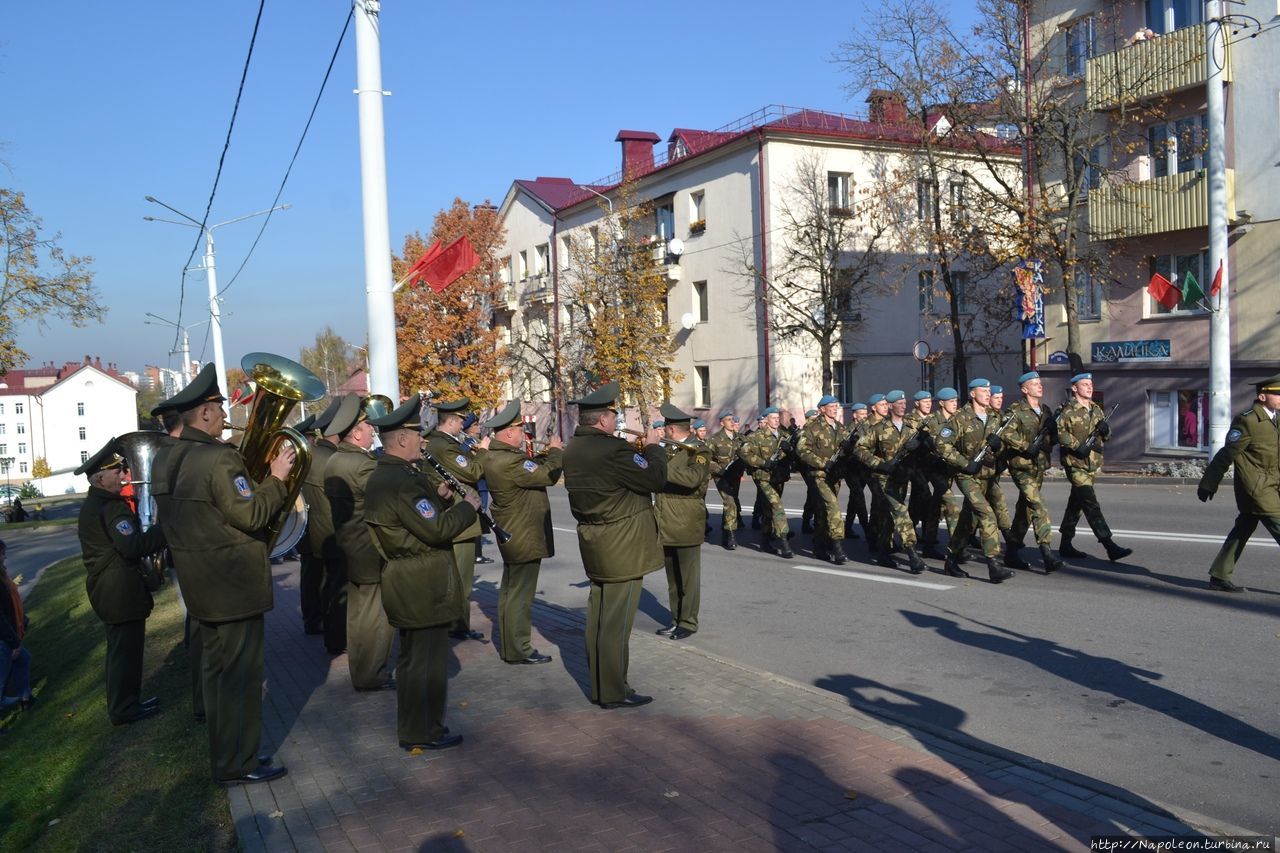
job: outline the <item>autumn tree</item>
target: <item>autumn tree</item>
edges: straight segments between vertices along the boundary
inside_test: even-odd
[[[32,468],[32,477],[36,479],[52,476],[52,471],[45,457],[39,457],[34,460]]]
[[[28,355],[17,344],[18,325],[33,320],[43,327],[49,317],[59,317],[80,328],[92,320],[102,321],[107,310],[98,304],[98,295],[89,266],[92,258],[67,254],[59,244],[60,234],[42,235],[43,221],[28,208],[23,193],[0,187],[0,248],[3,252],[4,272],[3,286],[0,290],[0,375],[25,362]]]
[[[318,377],[324,384],[326,391],[325,397],[309,406],[320,412],[328,405],[333,395],[362,363],[361,359],[357,357],[353,347],[330,327],[326,326],[321,332],[317,333],[314,346],[301,348],[300,363]]]
[[[158,419],[152,417],[151,412],[166,396],[163,386],[157,382],[157,384],[144,387],[139,390],[136,397],[136,406],[138,418],[139,429],[149,428],[156,423]]]
[[[461,236],[467,235],[479,259],[477,266],[439,293],[424,285],[403,288],[396,294],[397,344],[401,388],[433,392],[438,400],[467,396],[477,410],[492,407],[502,401],[509,377],[505,349],[493,320],[493,305],[502,290],[496,255],[505,242],[504,230],[494,207],[488,203],[472,207],[461,199],[455,199],[451,207],[436,214],[430,234],[425,237],[416,232],[405,237],[402,256],[393,259],[393,272],[399,281],[435,240],[446,246]]]
[[[513,383],[513,393],[523,399],[531,399],[559,387],[559,362],[550,305],[529,304],[523,308],[511,330],[511,340],[507,350],[507,360]]]
[[[618,381],[624,400],[637,406],[642,420],[647,426],[650,408],[669,397],[669,388],[684,377],[669,368],[677,348],[667,316],[668,279],[655,253],[663,250],[655,241],[655,213],[653,205],[637,198],[632,182],[623,182],[612,195],[612,207],[604,218],[595,223],[592,239],[583,239],[580,233],[570,244],[570,265],[561,297],[570,315],[567,356],[562,354],[565,387],[577,390],[609,381]]]

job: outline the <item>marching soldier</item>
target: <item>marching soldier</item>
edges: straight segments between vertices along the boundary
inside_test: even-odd
[[[636,693],[628,684],[628,644],[643,585],[643,576],[663,567],[664,559],[651,497],[666,483],[666,452],[657,444],[647,444],[641,452],[629,442],[613,435],[618,415],[612,408],[619,393],[618,383],[612,382],[574,402],[579,407],[579,424],[564,453],[565,483],[573,515],[578,522],[577,533],[584,568],[591,583],[585,640],[591,677],[591,700],[606,709],[637,707],[651,702],[653,697]]]
[[[665,421],[666,483],[654,499],[667,579],[672,624],[656,632],[675,640],[684,639],[697,632],[700,603],[700,557],[707,515],[705,500],[711,456],[703,443],[692,434],[689,426],[690,416],[671,404],[665,402],[660,409]]]
[[[1081,373],[1071,378],[1072,398],[1065,404],[1058,419],[1058,436],[1063,464],[1071,484],[1069,499],[1060,528],[1061,540],[1059,551],[1062,556],[1080,558],[1088,556],[1071,545],[1082,512],[1098,540],[1103,546],[1110,561],[1115,562],[1132,554],[1132,549],[1114,544],[1110,529],[1103,515],[1094,490],[1094,479],[1101,468],[1103,457],[1102,448],[1110,435],[1111,429],[1100,406],[1093,402],[1093,383],[1091,373]]]
[[[869,513],[870,526],[867,530],[868,548],[872,554],[878,553],[884,529],[888,528],[892,537],[892,523],[888,508],[876,487],[873,470],[859,460],[864,469],[866,482],[871,494]],[[868,396],[868,414],[863,427],[863,438],[876,425],[889,416],[890,405],[882,392]]]
[[[895,534],[900,537],[912,574],[919,574],[927,568],[915,549],[916,537],[906,504],[909,474],[900,461],[919,446],[918,429],[906,419],[905,392],[892,389],[877,405],[888,409],[888,416],[871,426],[858,442],[855,449],[856,456],[871,472],[873,494],[886,515],[886,520],[875,526],[878,537],[876,564],[890,568],[898,568],[892,553]]]
[[[924,426],[933,411],[933,396],[929,390],[922,389],[915,392],[911,410],[907,412],[906,417],[917,430],[920,446],[905,458],[905,464],[908,469],[910,490],[908,504],[908,512],[913,524],[922,526],[931,495],[927,468],[932,453]]]
[[[980,377],[969,382],[969,404],[957,412],[939,433],[937,444],[939,453],[956,471],[956,481],[966,498],[955,530],[949,541],[944,571],[952,577],[969,577],[957,564],[976,522],[980,533],[980,541],[992,583],[1000,583],[1015,576],[1012,571],[996,565],[995,561],[1000,552],[996,515],[987,498],[989,481],[995,475],[997,455],[1003,446],[996,415],[989,410],[990,382]]]
[[[721,413],[719,431],[709,439],[708,444],[711,456],[710,470],[722,503],[722,546],[727,550],[734,550],[737,546],[735,533],[740,524],[740,510],[739,491],[744,465],[737,455],[743,439],[738,432],[739,420],[733,412]]]
[[[850,491],[845,514],[844,531],[846,539],[859,538],[852,526],[855,520],[862,524],[864,533],[869,535],[870,526],[865,491],[868,483],[869,471],[850,453],[843,461],[843,474]],[[850,412],[851,422],[849,426],[851,434],[849,438],[855,446],[867,426],[869,411],[865,403],[857,402],[852,405]]]
[[[436,404],[438,423],[426,436],[426,453],[430,455],[452,474],[458,482],[477,492],[479,480],[484,476],[482,461],[484,441],[480,445],[464,444],[462,437],[462,426],[470,401],[465,397],[458,400]],[[484,634],[470,628],[471,609],[469,603],[475,575],[476,544],[482,533],[478,517],[472,529],[468,528],[454,541],[454,553],[461,585],[468,604],[449,635],[456,639],[484,640]]]
[[[461,532],[473,526],[480,503],[475,491],[449,506],[445,502],[452,493],[443,483],[435,484],[413,466],[423,453],[419,429],[420,399],[416,394],[394,411],[370,419],[380,432],[383,449],[368,480],[363,519],[379,553],[385,556],[380,599],[389,622],[399,633],[400,647],[397,683],[397,731],[400,748],[410,751],[417,749],[442,750],[462,744],[463,737],[444,726],[448,679],[449,627],[467,604],[465,591],[459,587],[452,545]]]
[[[308,514],[306,534],[299,544],[300,564],[300,601],[305,634],[326,634],[328,598],[326,594],[326,551],[333,548],[334,529],[327,499],[324,494],[324,470],[329,458],[336,450],[336,445],[325,439],[325,431],[341,403],[341,398],[334,398],[325,410],[304,420],[294,428],[307,439],[311,449],[311,464],[302,486],[302,496],[308,507]],[[345,614],[341,631],[342,639],[336,653],[345,649]],[[326,635],[326,648],[333,651]]]
[[[755,483],[758,495],[757,502],[761,496],[767,504],[771,522],[763,537],[763,550],[788,559],[794,556],[788,542],[789,528],[781,496],[781,474],[778,469],[786,470],[785,454],[788,436],[779,429],[781,414],[778,408],[770,406],[763,411],[763,426],[751,434],[741,446],[739,454]]]
[[[796,467],[806,488],[805,497],[801,515],[801,533],[813,533],[815,529],[815,518],[822,504],[822,500],[818,492],[813,467],[797,452],[797,458]],[[819,414],[817,409],[811,409],[805,412],[806,426],[818,418]],[[796,446],[798,451],[799,441],[799,435],[804,431],[792,432],[796,439]]]
[[[547,488],[559,481],[563,467],[562,443],[558,436],[551,438],[545,451],[531,455],[525,451],[520,401],[515,399],[482,426],[493,431],[485,462],[485,475],[490,491],[493,518],[512,536],[508,542],[498,544],[504,561],[498,604],[501,659],[510,664],[541,664],[553,659],[531,646],[532,611],[542,559],[554,556],[554,540]]]
[[[1050,465],[1049,452],[1055,440],[1055,414],[1042,403],[1043,387],[1038,371],[1028,371],[1018,379],[1023,399],[1012,404],[1009,411],[1012,421],[1004,437],[1007,465],[1019,493],[1005,556],[1005,565],[1012,568],[1028,566],[1017,554],[1030,525],[1040,550],[1046,574],[1062,568],[1064,564],[1051,548],[1052,524],[1041,494],[1044,473]]]
[[[369,534],[364,515],[368,481],[376,467],[376,460],[371,451],[375,428],[367,421],[365,409],[358,395],[352,394],[344,397],[328,429],[341,439],[326,465],[324,485],[334,527],[338,570],[347,580],[346,634],[349,672],[353,688],[358,691],[393,689],[395,684],[387,668],[394,634],[382,606],[382,587],[383,559]]]
[[[1244,592],[1245,588],[1233,583],[1232,576],[1236,562],[1260,522],[1280,544],[1280,427],[1277,423],[1277,413],[1280,409],[1280,373],[1256,385],[1257,398],[1249,410],[1235,417],[1227,434],[1223,448],[1215,455],[1198,485],[1197,496],[1202,503],[1212,499],[1228,467],[1235,465],[1234,486],[1238,515],[1233,527],[1211,566],[1209,589],[1232,593]]]
[[[90,488],[78,515],[78,532],[86,571],[86,587],[92,610],[105,625],[107,634],[106,669],[107,712],[112,725],[127,725],[158,714],[158,699],[140,699],[145,639],[145,622],[153,607],[152,592],[161,582],[160,570],[143,565],[145,559],[164,548],[165,541],[159,526],[143,532],[136,515],[121,494],[127,475],[125,460],[117,454],[114,438],[74,471],[89,476]]]
[[[953,534],[959,513],[957,508],[949,499],[953,477],[950,467],[938,454],[937,445],[938,437],[958,407],[958,394],[954,388],[944,387],[936,395],[937,406],[924,420],[921,435],[921,442],[927,452],[921,463],[927,482],[928,494],[921,517],[921,531],[922,556],[941,560],[945,557],[938,549],[937,539],[940,522],[945,521],[949,535]]]
[[[341,438],[331,426],[344,398],[338,397],[317,417],[308,435],[312,440],[312,461],[302,487],[302,494],[308,506],[308,519],[306,537],[312,560],[317,563],[321,579],[319,602],[321,631],[326,649],[332,655],[342,654],[347,648],[347,580],[344,561],[339,550],[331,507],[325,491],[325,473],[329,462],[338,449]]]
[[[1006,560],[1010,552],[1010,535],[1012,520],[1004,494],[999,484],[1000,474],[1006,468],[1003,454],[998,454],[995,476],[991,478],[987,485],[987,495],[988,501],[996,515],[997,525],[1006,543]],[[1002,414],[1003,404],[1003,387],[992,384],[991,389],[991,404],[989,409],[995,416],[999,425],[1004,419]],[[1029,567],[1017,554],[1016,546],[1013,550],[1014,558],[1012,568],[1024,569]]]
[[[692,422],[692,429],[693,435],[701,441],[705,443],[708,438],[708,428],[704,419],[697,419]]]
[[[842,546],[845,528],[838,501],[840,482],[838,476],[830,470],[851,430],[840,421],[840,402],[832,394],[820,397],[814,418],[806,421],[797,444],[797,453],[802,463],[809,468],[818,503],[814,546],[815,558],[829,560],[837,565],[842,565],[848,560]]]

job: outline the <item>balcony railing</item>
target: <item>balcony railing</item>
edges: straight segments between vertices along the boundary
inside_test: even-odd
[[[1197,24],[1094,57],[1086,64],[1086,93],[1090,108],[1100,110],[1145,100],[1205,84],[1207,77],[1205,49],[1206,24]],[[1230,54],[1228,50],[1223,78],[1226,83],[1231,81]]]
[[[1090,229],[1095,238],[1105,240],[1130,238],[1186,229],[1208,227],[1208,176],[1205,170],[1175,174],[1149,180],[1111,186],[1105,185],[1089,193],[1088,210]],[[1228,169],[1226,173],[1228,219],[1235,217],[1234,170]]]

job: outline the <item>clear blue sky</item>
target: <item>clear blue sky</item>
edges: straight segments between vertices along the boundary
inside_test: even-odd
[[[542,5],[495,0],[481,4],[386,0],[382,4],[386,138],[392,247],[398,250],[405,233],[429,230],[434,213],[456,198],[499,203],[513,179],[557,174],[587,181],[616,171],[621,156],[613,137],[620,128],[652,130],[665,139],[673,127],[715,128],[771,102],[857,113],[831,56],[858,21],[860,5],[839,0],[786,3],[744,0],[666,5],[565,1]],[[102,302],[110,308],[106,323],[78,330],[56,322],[43,332],[31,324],[18,337],[34,364],[96,356],[127,369],[175,365],[172,328],[144,324],[146,311],[178,319],[180,269],[197,235],[195,229],[142,221],[144,215],[169,215],[142,198],[150,194],[199,219],[209,196],[258,6],[257,0],[222,0],[216,3],[80,3],[5,3],[0,13],[0,184],[20,190],[68,252],[91,255]],[[353,343],[364,343],[366,326],[353,24],[283,198],[293,209],[275,215],[243,273],[223,297],[224,337],[228,365],[255,349],[295,356],[327,324]],[[294,148],[349,10],[345,0],[268,0],[210,223],[269,207]],[[217,230],[219,285],[226,286],[258,231],[258,219]],[[208,318],[206,276],[188,275],[182,323]],[[212,359],[204,324],[191,330],[192,357]],[[972,4],[950,0],[959,15],[972,16]]]

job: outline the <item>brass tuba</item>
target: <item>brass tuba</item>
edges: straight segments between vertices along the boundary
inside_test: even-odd
[[[306,505],[300,495],[302,485],[311,463],[311,449],[304,437],[297,430],[283,426],[294,406],[300,402],[312,402],[323,397],[326,390],[321,380],[300,364],[278,355],[256,352],[245,355],[240,366],[256,387],[252,406],[240,445],[247,472],[254,481],[260,481],[270,474],[270,463],[282,442],[288,441],[294,445],[297,457],[285,483],[288,495],[284,510],[268,529],[270,557],[280,557],[292,550],[305,533],[308,513]]]
[[[152,487],[153,467],[156,454],[165,443],[171,440],[167,434],[159,431],[134,431],[116,439],[117,452],[126,459],[130,471],[140,528],[145,532],[157,523],[157,510]],[[163,581],[165,564],[162,552],[143,557],[143,564],[157,586]]]

